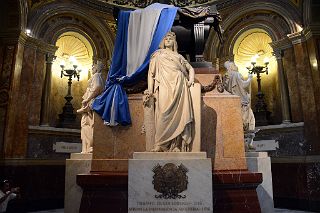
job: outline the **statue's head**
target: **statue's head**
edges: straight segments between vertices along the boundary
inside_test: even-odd
[[[161,42],[159,46],[160,49],[164,49],[168,48],[175,52],[177,52],[178,46],[176,41],[176,37],[175,33],[170,31],[171,32],[168,32]]]
[[[224,64],[224,66],[227,70],[228,71],[238,71],[238,68],[233,61],[226,61]]]
[[[101,72],[104,66],[101,60],[97,60],[96,63],[95,62],[92,66],[92,74],[94,74],[98,72],[99,74]]]

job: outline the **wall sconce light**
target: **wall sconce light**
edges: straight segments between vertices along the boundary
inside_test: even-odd
[[[30,29],[26,29],[25,32],[28,36],[31,36],[31,30]]]

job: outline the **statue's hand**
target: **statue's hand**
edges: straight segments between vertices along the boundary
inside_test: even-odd
[[[187,83],[188,87],[194,86],[194,81],[188,81],[188,85]]]
[[[152,94],[153,93],[148,90],[145,90],[144,92],[144,96],[145,95],[150,97]]]
[[[151,97],[153,97],[153,93],[148,90],[145,90],[144,92],[143,105],[146,106],[147,106]]]
[[[88,100],[83,100],[82,103],[84,105],[86,105],[88,102]]]

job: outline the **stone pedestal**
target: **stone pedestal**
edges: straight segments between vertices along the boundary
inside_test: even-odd
[[[266,152],[246,152],[246,156],[248,168],[249,171],[262,173],[263,177],[263,182],[258,186],[256,190],[257,192],[262,213],[273,213],[274,211],[273,194],[272,182],[271,163],[270,157],[268,157],[268,153]]]
[[[79,174],[89,174],[91,169],[91,166],[92,154],[71,153],[70,159],[66,159],[66,166],[65,187],[65,198],[64,211],[67,213],[78,213],[79,211],[81,201],[82,193],[83,191],[81,187],[76,184],[76,176]]]
[[[226,170],[247,170],[245,155],[244,154],[244,137],[241,110],[240,97],[226,92],[220,93],[215,89],[208,92],[202,93],[201,98],[202,103],[201,110],[201,151],[207,151],[208,157],[212,159],[213,170],[217,171]],[[196,74],[196,79],[203,85],[209,85],[215,78],[217,74],[199,73],[201,74]]]
[[[243,133],[240,100],[238,96],[231,95],[227,92],[221,93],[215,90],[201,94],[201,142],[200,151],[206,153],[211,162],[212,182],[213,189],[208,187],[213,190],[212,206],[214,212],[260,212],[259,202],[257,197],[256,188],[262,181],[262,175],[259,173],[254,173],[248,172],[244,150],[244,137]],[[104,125],[100,117],[94,113],[94,137],[92,165],[90,174],[77,175],[77,184],[81,186],[84,190],[80,208],[80,212],[105,212],[107,208],[108,211],[116,213],[121,212],[128,212],[128,164],[129,159],[136,158],[132,161],[137,161],[141,158],[141,154],[132,154],[136,152],[146,152],[146,146],[145,135],[142,130],[144,115],[142,95],[138,94],[128,96],[131,117],[132,121],[132,125],[126,126],[109,127]],[[216,74],[210,73],[198,73],[195,80],[203,85],[209,85],[215,78]],[[154,160],[154,154],[158,155],[162,158],[167,159],[170,153],[142,153],[143,158],[147,157],[150,162]],[[190,165],[197,161],[200,157],[193,153],[188,153]],[[148,163],[138,165],[139,175],[145,175],[140,171],[145,167],[149,166]],[[178,162],[182,161],[184,153],[175,153],[175,156],[182,156],[182,158],[177,157],[173,160]]]
[[[134,153],[133,158],[129,160],[128,205],[128,212],[131,213],[157,212],[166,213],[176,212],[195,213],[209,213],[213,211],[212,206],[212,172],[211,160],[206,158],[206,152],[198,153]]]

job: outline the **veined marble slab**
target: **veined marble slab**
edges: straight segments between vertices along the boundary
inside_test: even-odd
[[[92,154],[72,153],[69,160],[68,158],[66,161],[66,165],[65,186],[65,198],[64,211],[67,213],[75,213],[79,212],[82,194],[82,188],[76,184],[76,176],[79,174],[83,174],[90,173],[91,168]]]
[[[150,155],[147,153],[147,159],[129,159],[129,166],[128,201],[128,213],[170,213],[174,212],[193,213],[209,213],[213,212],[212,195],[212,170],[211,159],[181,159],[183,153],[174,153],[177,157],[174,159],[161,160],[157,159],[150,159]],[[174,193],[173,190],[185,189],[178,193]],[[160,154],[162,157],[167,158],[166,154]],[[185,181],[187,181],[186,188],[184,186]],[[203,157],[203,153],[198,155]],[[137,155],[141,157],[142,153]],[[159,153],[152,153],[157,155]]]
[[[263,181],[256,189],[262,213],[272,213],[274,212],[273,191],[272,183],[271,162],[270,157],[268,157],[268,153],[266,152],[246,152],[246,157],[248,168],[249,171],[262,173],[263,177]]]
[[[277,141],[273,140],[260,140],[258,141],[253,141],[253,142],[252,146],[253,145],[255,149],[255,151],[270,151],[275,150],[279,148],[279,145]]]
[[[133,159],[157,159],[161,160],[174,159],[206,159],[207,157],[207,156],[206,152],[134,152],[133,155]]]

